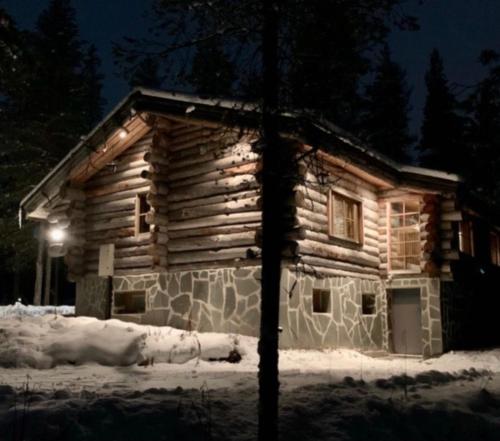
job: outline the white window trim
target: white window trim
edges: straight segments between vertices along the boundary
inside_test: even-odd
[[[328,236],[336,240],[347,242],[354,245],[362,247],[365,241],[364,234],[364,219],[363,200],[358,196],[342,188],[336,187],[331,187],[328,192],[327,207]],[[338,236],[333,233],[333,226],[335,214],[332,205],[333,200],[335,193],[346,199],[349,199],[358,204],[358,232],[359,240]]]
[[[387,264],[388,272],[392,275],[401,275],[418,274],[422,273],[422,269],[419,265],[419,268],[414,270],[405,269],[395,270],[391,269],[391,251],[392,247],[391,240],[391,203],[401,201],[413,201],[421,203],[421,198],[412,194],[407,197],[403,196],[391,197],[385,199],[386,205],[386,226],[387,248]],[[422,256],[420,256],[420,260],[422,260]],[[419,225],[420,223],[420,216],[419,218]]]

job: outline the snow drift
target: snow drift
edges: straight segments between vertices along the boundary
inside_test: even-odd
[[[103,321],[88,317],[68,317],[49,315],[19,315],[0,319],[0,367],[30,367],[40,369],[45,369],[64,364],[75,364],[96,363],[109,366],[125,366],[134,364],[171,363],[183,363],[196,358],[207,361],[228,359],[236,362],[245,352],[240,346],[238,336],[226,334],[187,332],[168,327],[160,327],[140,325],[114,320]]]
[[[44,306],[24,305],[19,302],[17,302],[13,305],[0,306],[0,318],[11,317],[18,316],[16,317],[25,316],[38,316],[51,314],[58,315],[62,315],[67,316],[75,314],[75,307],[73,306],[61,305],[63,306]]]

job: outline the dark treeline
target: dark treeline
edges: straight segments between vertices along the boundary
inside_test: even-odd
[[[35,232],[30,224],[19,231],[18,220],[18,203],[29,191],[76,143],[101,117],[102,109],[100,63],[95,47],[84,42],[80,37],[75,18],[75,12],[69,0],[51,0],[39,16],[34,30],[19,29],[15,22],[4,9],[0,8],[0,239],[0,302],[10,302],[19,297],[26,301],[31,301],[34,276]]]
[[[469,188],[493,205],[498,205],[500,160],[500,61],[496,53],[489,50],[470,63],[480,62],[489,68],[489,73],[481,82],[460,90],[446,78],[446,62],[436,50],[429,54],[429,66],[426,74],[427,96],[421,133],[409,133],[410,90],[405,72],[393,59],[387,44],[389,33],[396,28],[418,33],[417,20],[404,14],[403,0],[282,0],[279,35],[280,107],[304,109],[325,118],[346,129],[391,158],[458,173],[466,177]],[[101,117],[102,109],[100,63],[96,48],[81,39],[70,0],[48,0],[33,30],[20,29],[6,11],[0,8],[0,196],[0,302],[6,302],[23,293],[29,297],[32,289],[23,289],[23,283],[33,284],[34,233],[29,227],[19,231],[17,221],[18,202],[29,190]],[[155,0],[151,12],[151,28],[147,40],[128,37],[115,44],[116,65],[131,87],[139,86],[183,90],[200,94],[258,100],[262,95],[260,2],[255,0],[218,0],[209,3],[197,0]]]

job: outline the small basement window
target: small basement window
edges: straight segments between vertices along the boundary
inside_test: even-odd
[[[330,298],[331,298],[329,290],[319,289],[313,289],[313,313],[326,313],[330,312]]]
[[[114,292],[114,303],[113,314],[141,314],[145,312],[145,291],[123,291],[119,292]]]
[[[146,216],[150,210],[150,206],[146,198],[146,194],[145,193],[141,194],[138,194],[136,198],[135,215],[135,235],[138,236],[139,234],[148,233],[150,232],[150,227],[146,220]]]
[[[367,294],[362,294],[362,314],[365,315],[372,315],[376,314],[376,298],[375,294],[369,293]]]

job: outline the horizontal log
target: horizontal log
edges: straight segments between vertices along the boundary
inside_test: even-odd
[[[113,239],[123,238],[127,238],[135,235],[135,227],[129,227],[127,228],[123,228],[108,230],[89,232],[86,233],[86,240],[89,242],[96,241],[109,241]]]
[[[118,212],[132,208],[135,208],[135,202],[136,198],[135,195],[133,197],[112,201],[91,205],[87,205],[85,208],[85,214],[88,216],[99,214]]]
[[[210,236],[206,236],[190,238],[182,238],[168,241],[168,252],[174,252],[198,250],[216,250],[230,247],[255,246],[255,233],[251,231],[243,232]]]
[[[441,220],[444,221],[458,222],[463,220],[462,213],[459,211],[451,211],[449,212],[445,212],[441,214]]]
[[[197,263],[177,264],[173,264],[169,263],[168,267],[168,271],[172,273],[175,272],[180,272],[196,270],[200,270],[216,268],[230,268],[253,267],[261,265],[261,259],[241,259],[229,259],[213,261],[209,261]]]
[[[109,173],[102,176],[101,177],[95,176],[86,183],[85,189],[87,196],[93,191],[97,191],[97,189],[101,187],[105,187],[122,182],[129,182],[130,180],[139,178],[141,176],[141,172],[150,166],[147,164],[141,163],[140,165],[134,168],[130,167],[124,171],[113,173]]]
[[[202,227],[194,229],[182,230],[169,230],[168,235],[170,239],[177,239],[191,237],[209,236],[213,235],[226,234],[238,233],[251,231],[255,232],[254,231],[261,226],[260,220],[255,222],[249,222],[244,224],[236,225],[227,225],[206,227]]]
[[[380,259],[363,252],[350,250],[336,245],[325,245],[319,242],[308,240],[298,241],[299,246],[297,251],[302,255],[312,255],[324,258],[349,262],[359,265],[364,265],[378,268],[380,263]]]
[[[189,229],[209,227],[236,224],[243,224],[251,222],[257,222],[261,220],[261,212],[244,212],[228,215],[218,215],[184,221],[174,222],[169,222],[169,231],[184,230]]]
[[[219,172],[226,169],[241,166],[250,163],[255,163],[260,156],[252,152],[248,152],[243,156],[232,155],[217,159],[213,159],[208,162],[201,162],[201,158],[197,158],[199,162],[190,165],[186,167],[175,170],[174,168],[170,174],[170,180],[173,181],[185,179],[202,175],[209,175],[214,172]]]
[[[216,182],[221,179],[242,175],[254,175],[257,169],[257,163],[253,162],[249,162],[244,164],[219,170],[212,172],[191,177],[180,180],[176,180],[172,178],[171,174],[166,175],[170,188],[178,188],[208,182]]]
[[[252,197],[254,198],[242,199],[234,201],[229,201],[217,204],[199,206],[169,211],[169,218],[173,221],[178,221],[214,215],[229,214],[251,211],[257,211],[257,197]]]
[[[90,198],[87,200],[87,204],[90,205],[102,204],[102,203],[120,200],[129,198],[138,194],[147,192],[150,188],[149,184],[145,183],[143,186],[136,188],[128,190],[121,191],[107,195]]]
[[[224,194],[208,197],[204,197],[196,199],[189,200],[177,202],[172,202],[168,203],[169,211],[173,211],[181,209],[216,204],[224,202],[235,201],[256,197],[261,193],[258,189],[257,190],[253,190],[237,192],[236,193]]]
[[[144,155],[144,161],[151,164],[157,164],[167,166],[169,166],[170,161],[167,155],[166,154],[161,154],[161,153],[155,150],[156,151],[146,152]]]
[[[99,222],[88,223],[86,226],[87,231],[90,232],[105,230],[115,229],[129,226],[133,226],[135,222],[135,216],[126,216],[124,217],[107,219],[98,221]]]
[[[141,177],[136,178],[130,178],[125,181],[97,188],[87,189],[86,192],[88,198],[95,198],[101,196],[122,192],[127,190],[136,189],[143,187],[148,183]]]
[[[66,184],[61,187],[59,194],[60,198],[64,200],[75,201],[85,201],[85,192],[81,189],[72,187],[67,184]]]
[[[241,175],[222,179],[213,182],[203,183],[185,187],[179,188],[175,191],[170,192],[168,197],[170,202],[177,202],[192,199],[212,196],[220,194],[227,194],[246,190],[255,189],[259,187],[253,175]]]
[[[248,247],[239,247],[237,248],[223,248],[219,250],[198,251],[178,252],[174,253],[169,251],[168,257],[168,264],[171,265],[200,262],[209,262],[218,260],[239,259],[247,259],[249,248],[256,256],[259,251],[256,247],[252,248]]]
[[[169,220],[168,216],[159,214],[159,213],[150,212],[146,214],[146,222],[150,225],[161,225],[168,226],[169,224]]]
[[[149,190],[151,194],[161,196],[165,196],[169,194],[169,188],[167,184],[162,182],[152,181],[150,184]]]

